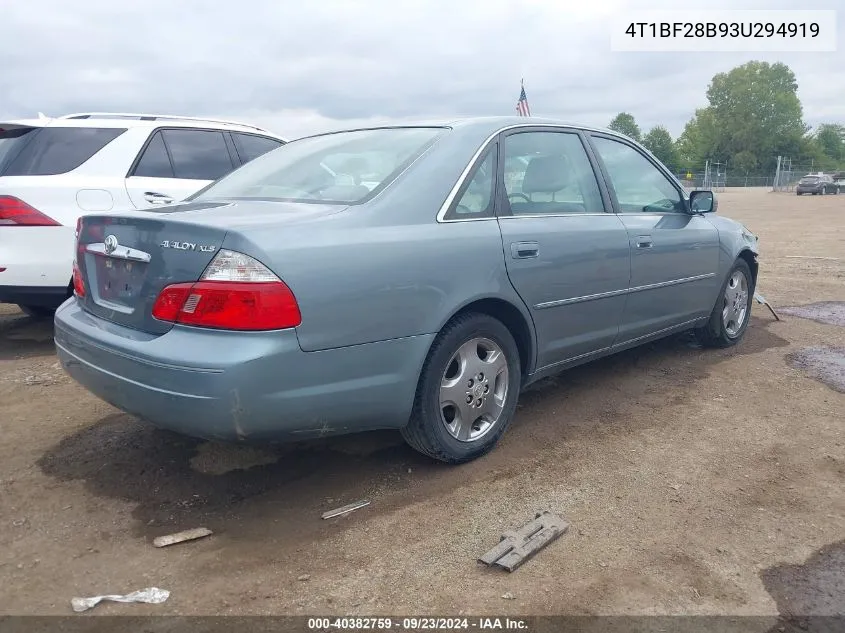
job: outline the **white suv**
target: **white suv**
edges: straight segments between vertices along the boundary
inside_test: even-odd
[[[15,303],[30,315],[48,315],[70,295],[75,227],[79,215],[101,213],[163,205],[182,200],[249,161],[284,144],[287,140],[254,126],[230,122],[183,117],[140,114],[84,113],[52,118],[0,122],[0,302]]]

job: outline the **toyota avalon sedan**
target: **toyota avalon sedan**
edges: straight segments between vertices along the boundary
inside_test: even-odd
[[[716,214],[712,191],[687,191],[657,159],[629,138],[610,132],[535,118],[488,118],[332,132],[295,140],[247,164],[181,203],[152,211],[83,216],[78,225],[73,278],[74,294],[55,315],[55,341],[62,365],[72,377],[102,399],[157,426],[204,438],[274,440],[321,437],[395,427],[417,450],[444,462],[461,463],[490,451],[512,421],[520,391],[528,384],[576,365],[688,329],[706,346],[727,347],[740,342],[748,325],[757,274],[757,238],[741,225]]]

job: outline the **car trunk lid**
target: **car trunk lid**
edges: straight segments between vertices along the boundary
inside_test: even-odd
[[[156,299],[167,285],[198,281],[221,248],[228,233],[239,233],[238,229],[264,223],[276,229],[286,222],[294,222],[335,213],[343,209],[336,206],[276,204],[241,204],[222,201],[184,204],[160,211],[143,211],[112,215],[84,215],[79,222],[76,250],[76,262],[85,293],[82,297],[77,296],[84,309],[106,320],[150,333],[162,334],[173,328],[173,323],[156,319],[152,314]],[[256,253],[243,253],[252,256]]]

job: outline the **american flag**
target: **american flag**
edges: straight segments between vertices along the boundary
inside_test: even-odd
[[[518,102],[517,103],[516,108],[518,116],[531,117],[530,110],[523,82],[521,82],[521,90]]]

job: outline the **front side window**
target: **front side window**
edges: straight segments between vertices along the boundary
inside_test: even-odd
[[[356,204],[364,201],[388,185],[418,156],[444,132],[445,128],[386,128],[333,133],[295,140],[257,158],[199,193],[194,200],[223,199],[268,199],[312,203]]]
[[[504,144],[504,184],[512,215],[538,215],[604,212],[604,207],[594,172],[579,135],[567,132],[526,132],[507,135]]]
[[[681,195],[675,185],[652,163],[641,153],[629,145],[615,140],[601,137],[593,137],[592,141],[608,172],[612,187],[614,189],[621,212],[626,213],[651,212],[685,212]]]

